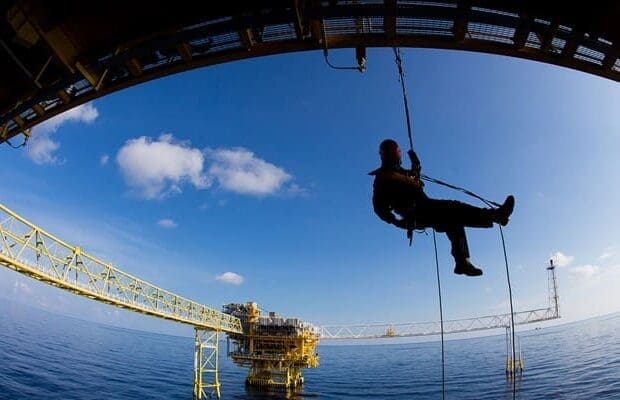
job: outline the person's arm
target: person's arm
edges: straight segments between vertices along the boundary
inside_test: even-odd
[[[390,203],[389,199],[383,192],[381,183],[376,180],[374,185],[372,202],[374,211],[379,218],[387,223],[392,224],[398,227],[403,229],[407,229],[407,225],[405,221],[397,218],[392,212]]]

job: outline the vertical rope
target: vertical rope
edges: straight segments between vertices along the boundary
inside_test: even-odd
[[[514,315],[513,300],[510,277],[509,271],[509,267],[507,257],[507,253],[505,244],[505,240],[501,224],[499,227],[501,238],[504,257],[505,263],[507,282],[508,286],[510,307],[511,317],[511,327],[512,357],[512,366],[511,375],[513,386],[513,399],[517,398],[516,397],[516,379],[515,360],[516,356],[515,339],[515,330]]]
[[[438,292],[439,302],[440,317],[441,337],[441,383],[442,387],[441,394],[441,399],[444,400],[445,398],[445,365],[444,342],[444,329],[442,299],[441,285],[439,271],[438,254],[437,250],[436,235],[435,229],[433,229],[433,238],[434,250],[436,265],[436,272]]]
[[[400,54],[400,49],[396,47],[393,47],[393,51],[395,56],[395,61],[398,69],[399,77],[399,82],[401,83],[401,87],[403,95],[404,106],[405,110],[407,127],[409,144],[412,151],[413,149],[413,139],[412,128],[410,118],[410,114],[409,110],[407,94],[405,86],[404,77],[404,72],[402,66],[402,60]]]
[[[438,291],[440,315],[441,343],[441,400],[445,399],[445,362],[444,339],[444,327],[443,316],[442,297],[439,270],[438,256],[435,230],[433,228],[433,239],[436,268],[437,283]],[[404,72],[402,66],[402,61],[399,48],[393,46],[393,50],[395,57],[395,62],[397,66],[403,97],[407,127],[408,138],[409,142],[410,150],[413,150],[413,139],[412,128],[410,118],[410,114],[407,95],[404,78]]]
[[[506,247],[502,227],[499,226],[502,243],[509,294],[511,317],[511,322],[510,326],[512,339],[512,360],[513,400],[516,396],[515,362],[516,362],[515,334],[514,313],[513,301]],[[435,230],[433,228],[433,238],[435,255],[437,279],[440,310],[441,336],[441,354],[442,376],[442,399],[445,399],[445,370],[444,337],[443,312],[439,268]],[[402,61],[399,48],[393,47],[394,54],[402,90],[410,149],[413,150],[413,138],[407,94],[404,79],[404,72],[402,66]],[[425,176],[425,179],[451,188],[459,190],[482,201],[489,207],[499,206],[499,204],[487,200],[468,190]]]

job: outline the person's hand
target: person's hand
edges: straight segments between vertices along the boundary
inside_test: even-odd
[[[421,169],[421,163],[417,155],[414,150],[410,149],[407,153],[411,162],[412,168],[412,170],[416,172],[417,173],[419,173]]]

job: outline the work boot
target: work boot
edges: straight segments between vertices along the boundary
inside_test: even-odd
[[[467,276],[479,276],[483,274],[483,272],[481,269],[477,268],[472,264],[468,258],[456,261],[455,267],[454,269],[454,273],[459,275],[463,274]]]
[[[510,195],[506,199],[504,203],[496,209],[494,211],[493,221],[503,226],[506,226],[509,220],[509,218],[513,211],[514,210],[515,202],[514,196]]]

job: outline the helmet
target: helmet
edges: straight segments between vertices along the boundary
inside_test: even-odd
[[[391,139],[386,139],[381,142],[379,148],[379,152],[383,164],[389,164],[393,165],[396,164],[400,165],[401,161],[401,152],[397,142]]]

